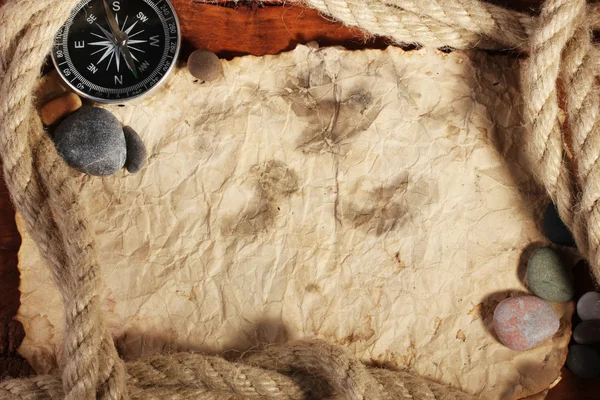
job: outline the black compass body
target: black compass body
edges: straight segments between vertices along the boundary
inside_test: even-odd
[[[83,0],[73,11],[69,18],[56,34],[52,54],[52,59],[59,74],[72,89],[84,97],[102,103],[122,102],[145,94],[160,84],[175,65],[180,45],[180,29],[176,14],[168,0]]]

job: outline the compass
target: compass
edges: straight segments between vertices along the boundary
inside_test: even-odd
[[[102,103],[112,103],[121,102],[142,96],[162,83],[175,65],[181,42],[179,22],[172,6],[168,0],[83,0],[72,12],[69,18],[56,34],[52,51],[52,60],[59,74],[68,86],[83,97]]]

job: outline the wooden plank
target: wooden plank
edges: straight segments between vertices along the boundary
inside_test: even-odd
[[[297,44],[315,41],[324,46],[343,45],[351,49],[368,48],[386,48],[390,41],[385,38],[368,37],[361,29],[347,27],[340,23],[332,23],[327,21],[315,10],[293,5],[270,5],[260,6],[255,3],[235,7],[194,2],[187,0],[171,0],[177,10],[184,39],[182,53],[184,59],[195,49],[206,49],[216,53],[222,58],[230,59],[237,56],[275,54],[293,49]]]

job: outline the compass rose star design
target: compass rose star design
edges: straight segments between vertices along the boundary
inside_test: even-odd
[[[170,0],[80,0],[78,5],[74,8],[69,17],[56,33],[51,53],[52,61],[64,83],[81,96],[100,103],[118,103],[142,96],[163,83],[175,67],[181,44],[181,32],[177,16]]]
[[[106,29],[97,23],[94,24],[99,28],[100,33],[90,32],[91,35],[102,40],[88,43],[89,45],[99,47],[99,49],[91,53],[92,56],[101,53],[99,60],[97,61],[97,65],[99,65],[105,60],[107,60],[106,70],[108,71],[112,65],[113,59],[115,60],[116,72],[120,71],[121,56],[124,56],[119,45],[113,39],[114,35]],[[128,28],[127,23],[128,18],[127,15],[121,25],[118,20],[118,15],[115,15],[115,19],[120,30],[128,36],[128,38],[126,45],[130,50],[141,53],[145,53],[145,51],[135,46],[135,45],[144,43],[148,40],[131,39],[144,32],[144,28],[133,32],[138,22],[136,19]],[[134,53],[130,53],[134,61],[139,62]]]

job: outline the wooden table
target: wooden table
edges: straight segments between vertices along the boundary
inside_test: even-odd
[[[391,43],[387,38],[372,38],[365,40],[365,34],[358,29],[346,27],[338,23],[333,23],[323,18],[315,11],[296,6],[270,3],[264,1],[262,6],[253,1],[243,1],[234,6],[231,2],[220,1],[216,4],[201,4],[186,0],[171,0],[178,11],[183,33],[183,57],[196,48],[208,49],[227,59],[248,54],[256,55],[273,54],[292,49],[299,43],[316,41],[321,45],[342,45],[350,49],[369,48],[384,48]],[[17,267],[17,254],[21,241],[14,220],[14,213],[4,181],[0,179],[0,377],[28,376],[33,373],[26,361],[19,357],[16,351],[24,336],[22,326],[13,319],[19,307],[19,273]],[[563,368],[563,379],[548,395],[548,400],[587,400],[600,399],[600,379],[589,381],[579,379]],[[494,0],[490,2],[521,11],[535,13],[539,8],[540,0]]]

